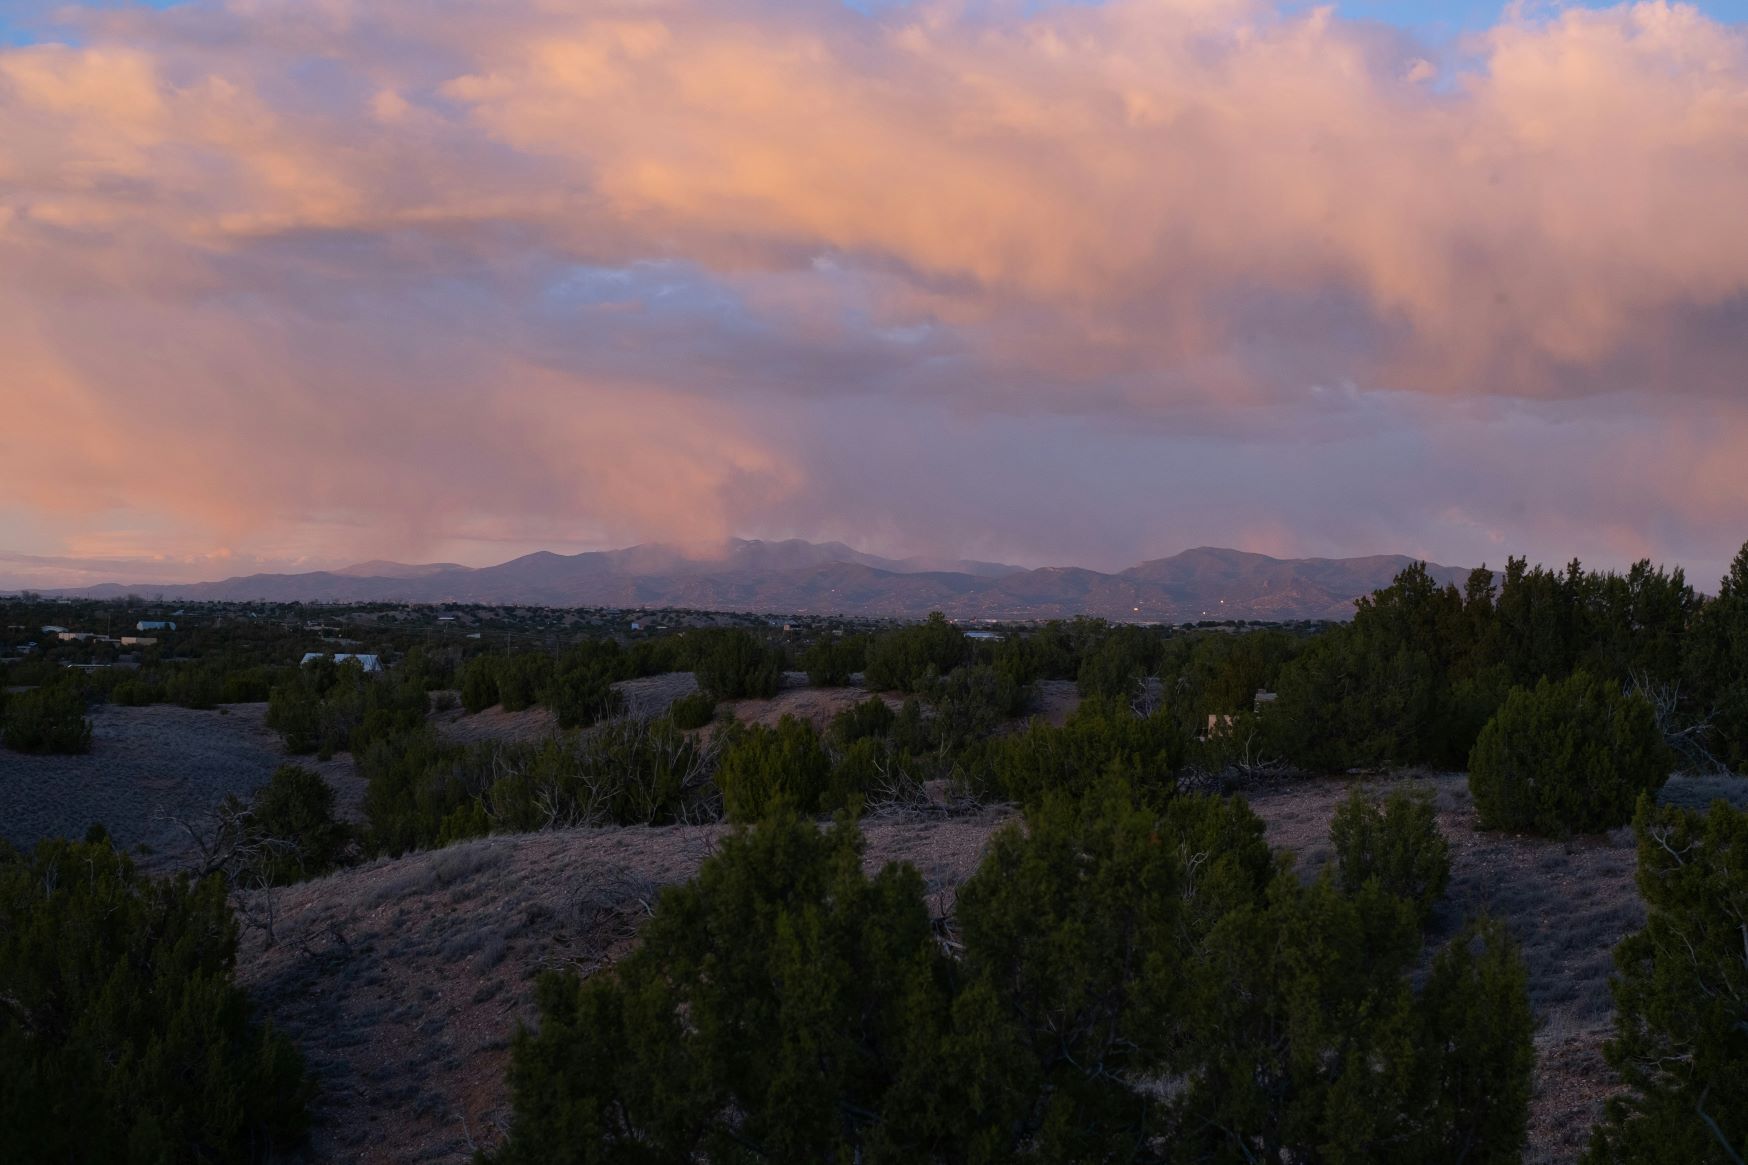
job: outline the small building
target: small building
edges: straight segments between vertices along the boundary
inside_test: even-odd
[[[136,630],[141,632],[152,631],[176,631],[176,624],[170,621],[160,620],[142,620],[136,623]]]
[[[83,642],[89,640],[93,637],[93,633],[87,632],[60,631],[56,634],[58,639],[65,642]]]
[[[964,633],[965,639],[976,641],[1002,641],[1005,636],[996,632],[984,630],[972,630]]]
[[[119,641],[122,646],[152,646],[158,643],[158,637],[142,636],[121,636]]]
[[[66,633],[68,629],[64,627],[56,625],[46,625],[41,628],[41,633],[45,635],[58,635]]]

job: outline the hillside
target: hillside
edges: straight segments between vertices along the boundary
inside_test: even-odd
[[[239,974],[271,1018],[302,1045],[325,1088],[315,1110],[310,1158],[318,1160],[465,1162],[476,1148],[494,1144],[509,1113],[503,1074],[515,1025],[533,1018],[533,975],[544,967],[600,969],[628,951],[659,887],[690,878],[726,827],[708,825],[659,828],[586,829],[491,837],[368,864],[270,893],[245,912],[273,928],[248,927],[239,960]],[[1466,914],[1483,909],[1506,922],[1524,947],[1539,1030],[1527,1162],[1537,1165],[1576,1161],[1614,1083],[1600,1053],[1612,1021],[1608,982],[1613,944],[1643,922],[1630,831],[1566,842],[1478,831],[1462,774],[1418,777],[1436,793],[1440,827],[1452,844],[1453,880],[1434,927],[1449,934]],[[884,815],[864,822],[870,868],[894,859],[915,863],[930,889],[933,910],[951,911],[954,889],[974,871],[987,837],[1007,816],[994,808],[971,816]],[[1261,783],[1245,789],[1274,846],[1295,852],[1307,877],[1329,859],[1328,822],[1349,783],[1336,778]],[[1720,792],[1741,796],[1740,784],[1678,777],[1665,789],[1663,800],[1700,804]]]
[[[1016,568],[993,562],[878,559],[839,543],[736,541],[719,556],[701,558],[661,544],[571,555],[539,552],[486,568],[370,562],[338,571],[254,575],[207,583],[145,587],[111,584],[66,593],[105,598],[134,591],[189,600],[312,602],[383,601],[637,608],[653,607],[914,618],[939,609],[954,617],[1039,619],[1090,615],[1116,620],[1177,623],[1204,620],[1339,620],[1351,616],[1355,599],[1389,583],[1412,559],[1398,555],[1343,559],[1283,559],[1227,549],[1199,548],[1109,573],[1074,567]],[[1434,564],[1429,568],[1439,581],[1460,583],[1468,571]]]

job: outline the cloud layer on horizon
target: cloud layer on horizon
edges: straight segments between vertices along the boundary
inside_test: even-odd
[[[0,534],[42,556],[239,554],[260,561],[459,557],[659,538],[702,546],[729,534],[839,537],[877,550],[1113,565],[1203,542],[1286,553],[1413,552],[1457,563],[1530,555],[1686,560],[1704,583],[1748,534],[1748,214],[1748,32],[1672,3],[1510,13],[1467,43],[1437,51],[1393,28],[1243,0],[1118,0],[1098,6],[920,3],[863,15],[832,2],[657,0],[420,4],[407,0],[206,0],[169,9],[72,10],[69,41],[0,49],[0,404]]]

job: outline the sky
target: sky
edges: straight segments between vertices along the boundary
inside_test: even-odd
[[[1711,589],[1748,532],[1748,4],[1271,3],[1264,0],[862,0],[194,0],[176,5],[0,3],[0,587],[187,580],[383,559],[489,564],[540,548],[564,552],[667,540],[706,554],[728,537],[839,539],[869,551],[1117,568],[1203,544],[1288,556],[1402,553],[1460,566],[1529,559],[1619,567],[1646,556]]]

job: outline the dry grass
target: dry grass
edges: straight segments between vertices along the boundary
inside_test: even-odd
[[[239,704],[201,712],[168,705],[129,707],[102,705],[92,710],[93,742],[90,753],[71,756],[33,756],[0,749],[0,836],[23,847],[49,836],[83,836],[90,823],[102,822],[120,847],[134,852],[143,867],[158,872],[176,867],[191,856],[186,836],[171,818],[198,819],[230,793],[245,797],[267,782],[275,768],[287,761],[278,736],[265,727],[266,704]]]

